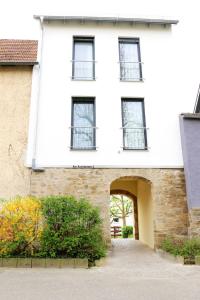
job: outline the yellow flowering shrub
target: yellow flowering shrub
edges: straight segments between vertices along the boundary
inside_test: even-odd
[[[0,204],[0,256],[25,255],[33,255],[38,249],[41,236],[43,229],[43,219],[41,209],[41,204],[40,200],[34,197],[30,196],[24,197],[17,197],[8,201],[5,201]]]

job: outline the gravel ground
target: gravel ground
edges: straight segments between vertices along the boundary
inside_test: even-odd
[[[160,257],[153,251],[139,242],[131,239],[124,240],[118,239],[113,241],[113,249],[108,258],[105,266],[92,268],[88,270],[82,269],[10,269],[0,268],[0,300],[63,300],[135,300],[133,299],[142,300],[200,300],[200,266],[185,266],[175,263],[170,262]]]

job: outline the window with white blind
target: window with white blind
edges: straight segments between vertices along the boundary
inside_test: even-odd
[[[142,79],[142,72],[140,52],[139,39],[134,39],[128,38],[122,39],[124,38],[120,38],[119,41],[119,53],[120,73],[120,80],[125,81],[141,81]]]
[[[94,98],[73,98],[72,101],[72,110],[71,133],[71,149],[88,150],[95,150],[96,148],[96,138],[95,115],[95,102]]]
[[[144,103],[143,99],[124,99],[123,97],[122,102],[122,119],[123,141],[123,149],[126,150],[142,150],[147,149],[147,136],[146,132],[147,128],[146,127],[145,120]]]
[[[88,37],[74,37],[73,44],[73,50],[72,71],[72,79],[77,80],[94,80],[95,78],[95,68],[94,47],[94,38]]]

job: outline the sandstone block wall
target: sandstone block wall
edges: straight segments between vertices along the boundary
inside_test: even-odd
[[[189,236],[192,237],[200,237],[200,208],[192,208],[194,209],[190,209],[189,214]]]
[[[182,169],[77,169],[49,168],[42,172],[33,172],[31,177],[30,186],[30,193],[34,195],[39,196],[62,194],[71,194],[80,197],[86,197],[94,204],[100,208],[103,219],[103,224],[105,236],[108,242],[110,238],[109,201],[111,183],[118,178],[126,176],[129,177],[144,178],[151,182],[151,187],[153,203],[153,216],[154,238],[155,248],[159,245],[162,239],[167,235],[188,235],[188,212],[186,199],[184,173]]]
[[[25,195],[30,193],[30,170],[24,167],[25,155],[27,144],[28,127],[29,117],[29,109],[31,88],[32,72],[32,67],[28,66],[0,66],[0,123],[1,121],[0,132],[0,198],[9,198],[18,195]]]

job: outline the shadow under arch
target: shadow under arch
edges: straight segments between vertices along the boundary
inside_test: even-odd
[[[132,175],[128,175],[126,176],[120,176],[112,180],[111,184],[112,184],[116,181],[120,181],[133,180],[135,181],[140,180],[147,183],[147,184],[151,184],[152,183],[151,180],[143,176]]]
[[[117,194],[126,196],[130,198],[133,202],[134,216],[134,222],[135,236],[135,240],[139,240],[139,230],[138,213],[138,208],[137,197],[132,193],[126,190],[120,189],[110,189],[110,195],[117,195]]]

